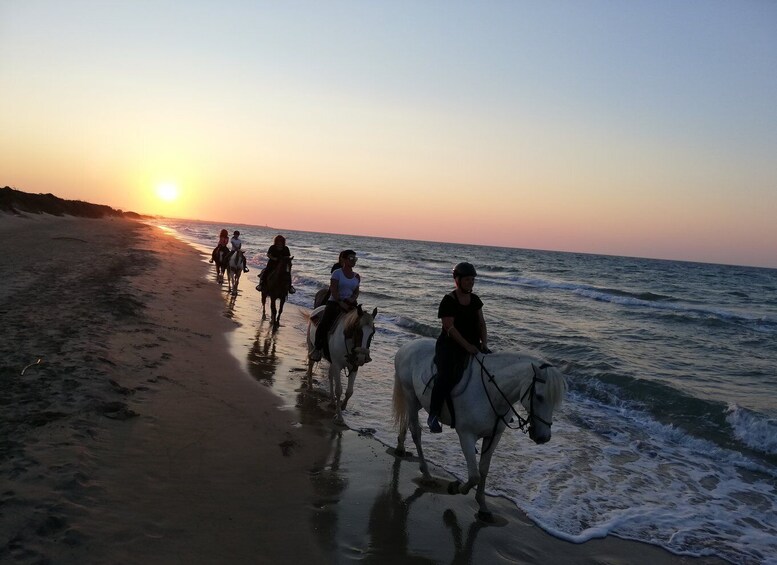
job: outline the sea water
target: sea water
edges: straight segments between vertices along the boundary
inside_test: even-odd
[[[719,556],[737,563],[777,563],[777,270],[758,268],[289,231],[283,233],[294,257],[292,303],[310,308],[316,291],[328,284],[329,270],[342,249],[355,249],[362,281],[360,299],[367,310],[378,307],[377,332],[371,347],[373,362],[361,369],[345,418],[350,427],[370,431],[380,441],[392,447],[397,439],[392,423],[393,355],[402,344],[420,337],[436,337],[441,329],[436,310],[443,295],[454,287],[450,269],[459,261],[471,261],[479,271],[474,291],[483,299],[491,350],[528,350],[539,353],[566,373],[570,394],[554,416],[553,440],[539,447],[518,431],[505,433],[492,462],[487,490],[513,500],[541,529],[574,543],[609,535],[656,544],[678,554]],[[240,229],[251,272],[242,282],[243,292],[252,292],[276,231],[268,228],[172,220],[158,220],[201,250],[211,250],[221,228]],[[462,479],[467,474],[456,433],[447,429],[445,434],[423,436],[427,458]],[[304,324],[286,320],[288,331],[304,331]]]

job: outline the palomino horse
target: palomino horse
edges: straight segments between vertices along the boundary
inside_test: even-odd
[[[231,256],[228,263],[227,276],[229,287],[229,289],[233,295],[237,295],[239,280],[243,271],[244,259],[245,259],[242,250],[237,249]]]
[[[269,295],[271,308],[271,324],[275,327],[279,326],[280,318],[288,293],[291,280],[291,271],[293,256],[291,257],[283,257],[279,259],[279,263],[271,273],[267,276],[262,285],[261,289],[262,311],[262,319],[266,319],[266,300]],[[279,305],[276,309],[276,300],[279,301]]]
[[[226,247],[219,245],[212,251],[211,262],[215,263],[217,274],[217,281],[222,284],[224,275],[228,267],[228,259],[229,251]]]
[[[369,349],[375,331],[374,320],[377,314],[377,308],[370,314],[363,311],[360,304],[354,309],[341,315],[336,321],[328,338],[330,367],[328,372],[330,388],[330,397],[336,407],[335,423],[343,424],[342,412],[346,407],[348,400],[352,396],[354,383],[359,367],[371,361]],[[317,329],[317,319],[323,312],[325,306],[321,306],[312,312],[309,319],[307,335],[308,355],[314,348],[315,336]],[[340,399],[342,394],[341,373],[343,369],[348,370],[348,384],[344,399],[341,404]],[[308,359],[308,378],[311,378],[314,361]]]
[[[522,353],[508,352],[473,357],[451,394],[455,415],[455,427],[468,466],[468,480],[463,484],[456,482],[449,487],[449,492],[467,494],[472,487],[477,486],[476,499],[479,505],[479,518],[491,520],[485,497],[485,483],[492,456],[503,432],[514,417],[518,422],[517,428],[529,433],[529,437],[539,445],[550,440],[553,410],[560,405],[566,390],[566,383],[562,374],[556,368],[540,359]],[[396,455],[405,454],[404,444],[408,425],[420,459],[420,469],[425,479],[430,479],[430,474],[422,452],[418,412],[423,406],[428,412],[433,384],[429,382],[436,372],[434,361],[435,340],[424,338],[403,345],[395,355],[395,380],[393,398],[394,419],[399,428]],[[440,420],[447,425],[451,425],[451,417],[448,407],[444,405]],[[512,406],[519,401],[529,415],[525,420]],[[484,437],[479,464],[476,460],[476,441]]]

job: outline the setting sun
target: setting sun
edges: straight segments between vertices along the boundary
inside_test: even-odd
[[[171,202],[177,199],[179,192],[178,188],[175,184],[171,183],[163,183],[157,186],[157,194],[159,198],[167,202]]]

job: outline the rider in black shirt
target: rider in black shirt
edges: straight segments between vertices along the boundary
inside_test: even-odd
[[[438,308],[438,317],[442,322],[442,331],[437,340],[435,351],[435,358],[438,370],[431,398],[428,424],[432,433],[439,433],[443,430],[438,418],[444,401],[449,396],[451,391],[460,378],[472,355],[479,353],[490,353],[487,344],[488,338],[486,325],[482,311],[483,302],[472,291],[477,274],[473,265],[467,262],[463,262],[456,265],[453,271],[455,289],[443,297]]]

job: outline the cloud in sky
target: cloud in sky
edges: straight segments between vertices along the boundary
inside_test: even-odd
[[[144,212],[309,230],[549,249],[777,266],[777,104],[777,5],[772,3],[574,2],[532,3],[184,2],[0,1],[0,183]],[[175,184],[180,196],[171,202],[157,196],[161,184]]]

